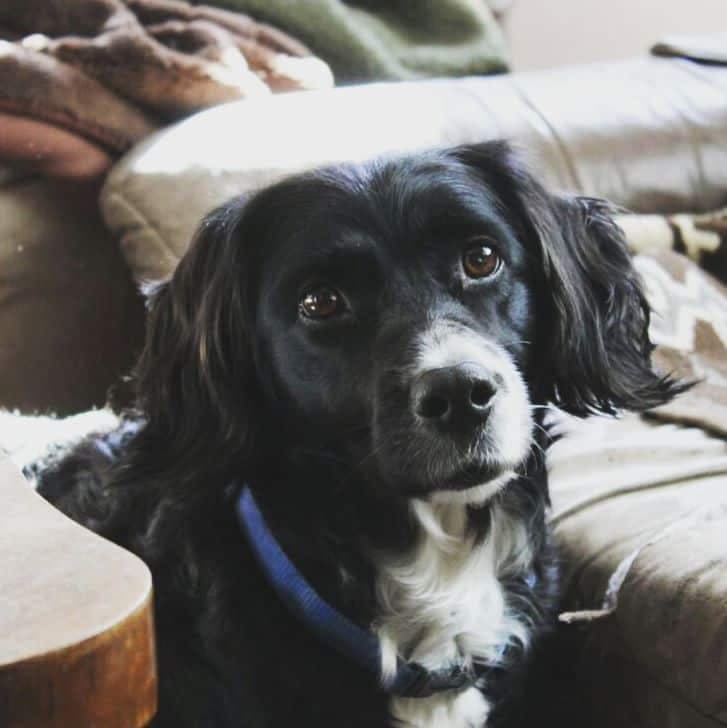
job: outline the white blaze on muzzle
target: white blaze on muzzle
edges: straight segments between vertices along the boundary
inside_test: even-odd
[[[483,429],[487,464],[497,468],[502,473],[492,480],[460,491],[454,490],[443,491],[436,494],[437,499],[454,500],[458,502],[485,502],[514,476],[514,471],[526,458],[531,447],[533,425],[527,388],[519,371],[510,354],[502,347],[459,323],[444,319],[436,321],[420,335],[416,345],[417,355],[410,373],[412,381],[431,371],[471,364],[486,372],[488,379],[496,384],[496,390],[489,403],[490,411]]]

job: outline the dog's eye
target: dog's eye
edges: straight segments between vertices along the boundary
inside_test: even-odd
[[[300,301],[299,306],[300,313],[307,318],[314,319],[324,319],[329,318],[343,311],[344,305],[342,296],[334,289],[327,286],[319,286],[307,292]]]
[[[482,243],[469,248],[463,253],[462,262],[465,273],[472,278],[483,278],[491,276],[499,270],[502,264],[501,258],[494,247],[487,243]]]

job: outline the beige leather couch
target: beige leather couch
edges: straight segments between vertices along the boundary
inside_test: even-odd
[[[369,86],[235,103],[211,109],[148,138],[112,169],[101,195],[101,211],[118,250],[105,243],[110,261],[120,250],[134,280],[141,282],[168,274],[184,251],[200,215],[219,202],[296,170],[333,160],[363,158],[382,153],[508,136],[522,147],[552,187],[608,197],[631,210],[646,212],[710,211],[727,204],[727,68],[671,59],[644,58],[626,62],[499,77]],[[581,612],[570,631],[566,670],[572,682],[568,693],[586,696],[582,726],[681,728],[723,725],[727,722],[727,451],[725,441],[698,430],[628,418],[622,421],[597,420],[585,426],[561,423],[571,434],[553,449],[554,520],[565,559],[565,609]],[[94,376],[110,385],[115,369],[109,362],[126,362],[139,341],[137,304],[130,301],[126,312],[110,320],[112,346],[99,349],[95,316],[63,325],[83,329],[83,337],[51,352],[52,361],[74,379],[64,361],[99,358]],[[15,381],[13,393],[0,385],[0,401],[69,408],[60,380],[40,399],[33,393],[36,383]],[[1,299],[8,283],[0,278],[0,329],[4,307],[41,295],[29,279],[14,299]],[[117,263],[105,294],[119,304],[130,297]],[[98,273],[97,267],[79,274],[63,293],[75,302]],[[51,254],[60,271],[72,263],[66,241],[54,241]],[[39,310],[28,306],[23,331],[45,333]],[[21,343],[15,342],[17,357],[0,359],[0,370],[23,366]],[[591,621],[589,612],[606,606],[607,615]],[[81,396],[74,403],[85,407],[90,398]]]

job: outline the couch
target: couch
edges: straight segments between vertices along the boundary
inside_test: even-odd
[[[79,198],[68,182],[15,176],[0,187],[0,207],[12,204],[27,217],[15,227],[0,213],[0,405],[70,413],[104,401],[105,390],[128,368],[142,341],[143,311],[134,286],[168,275],[185,249],[201,215],[217,203],[298,170],[326,162],[506,136],[521,146],[552,187],[605,197],[634,212],[658,214],[709,212],[727,206],[727,67],[673,58],[644,57],[622,62],[496,77],[370,85],[236,102],[211,109],[148,137],[111,168],[96,205]],[[727,444],[722,433],[655,419],[629,417],[578,422],[559,417],[556,425],[565,435],[552,450],[553,520],[563,556],[564,617],[562,670],[568,690],[556,699],[583,698],[579,725],[700,728],[727,724]],[[47,218],[30,201],[43,197]]]

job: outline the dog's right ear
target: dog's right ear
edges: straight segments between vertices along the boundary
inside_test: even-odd
[[[224,205],[207,216],[200,226],[191,245],[169,280],[157,286],[150,295],[146,343],[136,371],[137,406],[147,421],[149,429],[162,437],[174,451],[187,455],[212,442],[216,450],[243,456],[251,451],[255,428],[256,375],[253,360],[250,306],[247,296],[243,224],[245,201],[241,198]]]

